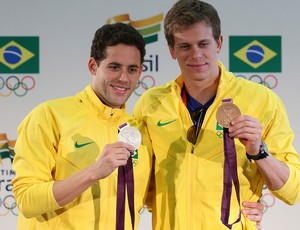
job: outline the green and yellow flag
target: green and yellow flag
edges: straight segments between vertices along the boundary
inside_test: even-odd
[[[0,73],[4,74],[15,73],[17,74],[30,73],[32,74],[39,73],[39,37],[0,37]]]
[[[281,72],[282,67],[281,52],[281,36],[229,36],[229,49],[230,55],[229,59],[231,72]]]

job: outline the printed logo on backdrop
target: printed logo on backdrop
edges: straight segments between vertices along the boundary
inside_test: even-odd
[[[143,37],[147,45],[148,44],[158,41],[158,34],[161,30],[161,23],[163,19],[163,13],[160,13],[160,14],[144,19],[134,21],[130,19],[130,15],[128,14],[123,14],[111,17],[106,21],[108,25],[109,24],[113,23],[120,22],[128,24],[137,30]]]
[[[0,218],[3,217],[11,215],[14,216],[18,216],[18,210],[15,199],[13,195],[11,182],[15,175],[14,171],[12,169],[12,163],[15,154],[14,151],[15,140],[8,140],[7,135],[3,133],[0,133]]]
[[[159,33],[161,33],[161,26],[163,19],[163,13],[159,14],[148,18],[132,21],[129,14],[123,14],[111,17],[106,21],[108,25],[109,24],[117,22],[127,23],[136,29],[143,37],[145,41],[146,45],[152,44],[158,42],[159,38]],[[159,69],[159,54],[151,54],[151,50],[148,50],[143,65],[143,73],[137,83],[136,87],[134,91],[135,95],[140,96],[148,89],[155,86],[155,76],[152,74],[158,73]]]
[[[230,71],[242,73],[249,72],[255,73],[258,72],[268,73],[281,72],[281,36],[229,36],[229,45],[230,55],[229,59],[230,65]]]
[[[18,96],[20,97],[24,96],[31,90],[35,87],[35,80],[32,74],[39,74],[39,37],[0,37],[0,96],[5,97],[12,95]]]
[[[260,199],[260,201],[264,206],[264,213],[266,213],[267,212],[269,208],[271,208],[275,205],[276,201],[276,200],[275,196],[271,194],[268,190],[267,186],[265,185],[264,184],[263,190],[263,194]]]
[[[261,84],[273,90],[274,89],[278,86],[278,77],[276,75],[272,74],[265,74],[258,75],[260,74],[254,74],[247,76],[248,75],[239,74],[235,76],[237,77],[241,77],[257,83],[260,84]]]

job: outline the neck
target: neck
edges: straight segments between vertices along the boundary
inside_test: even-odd
[[[216,94],[219,82],[219,77],[215,78],[217,79],[202,80],[198,81],[194,81],[184,80],[185,87],[188,93],[195,99],[202,104],[204,104],[209,100]]]

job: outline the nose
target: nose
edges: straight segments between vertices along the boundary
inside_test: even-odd
[[[193,58],[201,58],[202,56],[202,50],[197,46],[193,47],[191,50],[191,54]]]
[[[127,72],[126,71],[122,71],[120,76],[119,80],[123,82],[128,82],[129,80],[129,76]]]

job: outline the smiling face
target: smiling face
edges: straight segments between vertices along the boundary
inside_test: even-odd
[[[135,46],[131,46],[123,44],[119,44],[114,46],[108,46],[106,49],[106,57],[101,61],[97,64],[94,58],[90,58],[88,65],[90,71],[92,75],[92,82],[91,84],[93,89],[101,101],[105,104],[113,108],[119,108],[125,103],[132,93],[136,86],[139,77],[142,71],[142,68],[140,52]]]
[[[173,58],[173,59],[177,59],[179,65],[185,82],[198,81],[211,81],[219,77],[218,62],[218,53],[220,52],[222,44],[222,36],[219,37],[218,42],[214,38],[212,28],[204,22],[198,22],[190,26],[182,28],[173,33],[174,39],[174,47],[169,46],[170,52]]]

